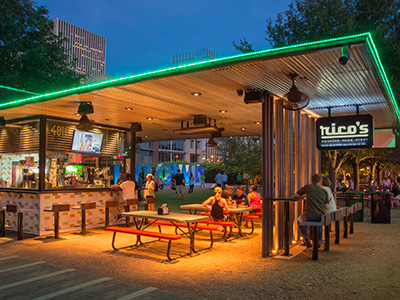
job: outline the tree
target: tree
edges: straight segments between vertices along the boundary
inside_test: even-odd
[[[261,137],[255,136],[250,137],[237,137],[218,139],[218,146],[216,146],[216,150],[217,156],[221,158],[225,166],[225,170],[231,173],[235,173],[239,172],[246,173],[254,177],[261,174],[262,170],[262,141]]]
[[[63,39],[57,36],[53,33],[53,23],[48,16],[48,10],[43,6],[37,6],[36,2],[29,0],[1,0],[0,5],[0,83],[3,85],[39,93],[43,93],[72,87],[80,84],[81,79],[85,76],[77,75],[73,70],[75,65],[66,63],[67,55],[62,45]]]
[[[267,19],[266,41],[274,47],[278,47],[355,34],[367,32],[371,32],[389,77],[395,90],[400,91],[400,49],[399,45],[400,39],[400,0],[294,0],[284,12],[278,14],[275,21]],[[324,152],[324,158],[327,159],[326,164],[333,185],[335,184],[337,173],[352,152],[348,151],[341,152],[335,151]],[[235,48],[243,52],[252,49],[252,45],[243,37],[238,46],[234,41]],[[356,171],[358,177],[358,167],[360,162],[367,159],[359,155],[353,154]],[[371,167],[371,171],[375,170],[379,165],[375,160]]]
[[[282,13],[278,14],[276,21],[273,22],[270,18],[267,21],[267,36],[266,40],[274,47],[283,46],[325,39],[366,32],[371,32],[380,52],[380,54],[389,76],[393,81],[395,89],[400,91],[400,49],[398,46],[400,39],[400,0],[395,0],[296,0],[289,5],[289,9]]]

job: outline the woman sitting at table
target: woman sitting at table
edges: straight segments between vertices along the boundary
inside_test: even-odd
[[[227,205],[227,201],[223,198],[221,196],[222,192],[222,188],[220,187],[216,187],[214,191],[215,192],[215,196],[210,197],[201,204],[209,211],[211,211],[211,220],[215,222],[221,222],[226,221],[228,217],[227,216],[224,212],[229,213],[229,210]],[[211,204],[211,209],[207,206]]]
[[[258,212],[262,210],[261,200],[261,196],[260,195],[257,191],[258,188],[257,185],[252,185],[250,188],[250,193],[248,194],[248,198],[250,205],[251,209],[252,207],[252,212]]]

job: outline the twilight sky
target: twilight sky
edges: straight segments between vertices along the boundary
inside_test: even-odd
[[[245,37],[252,43],[255,49],[264,49],[270,47],[265,40],[266,19],[270,17],[275,20],[278,12],[284,12],[292,0],[141,0],[37,0],[39,5],[45,5],[49,10],[50,19],[57,18],[107,38],[106,61],[106,74],[113,77],[121,77],[169,67],[172,55],[207,48],[223,56],[238,54],[232,45],[232,41]]]

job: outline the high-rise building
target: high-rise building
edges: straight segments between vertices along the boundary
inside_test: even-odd
[[[75,72],[82,74],[90,74],[91,78],[105,75],[106,53],[106,38],[102,37],[98,35],[56,18],[54,21],[54,33],[57,35],[61,35],[66,38],[66,40],[63,45],[68,54],[67,62],[69,63],[76,59],[77,61]]]

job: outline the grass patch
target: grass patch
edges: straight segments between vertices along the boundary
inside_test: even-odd
[[[187,194],[188,189],[185,189],[185,196],[186,200],[182,200],[182,196],[179,201],[175,190],[168,190],[170,189],[156,192],[156,196],[157,200],[156,204],[156,208],[161,207],[162,204],[167,203],[167,205],[171,210],[175,210],[180,211],[180,205],[187,204],[201,203],[209,197],[214,195],[213,189],[207,189],[203,190],[197,189],[194,190],[193,194]]]

